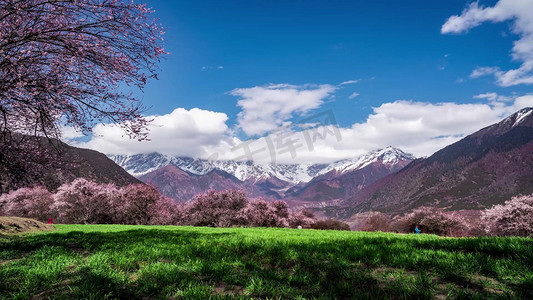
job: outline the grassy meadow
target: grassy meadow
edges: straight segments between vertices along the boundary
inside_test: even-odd
[[[447,298],[488,299],[533,299],[533,240],[522,238],[443,238],[431,235],[401,235],[386,233],[375,233],[262,228],[207,228],[159,226],[95,225],[55,225],[57,230],[40,234],[0,236],[0,299],[240,299],[443,299]]]

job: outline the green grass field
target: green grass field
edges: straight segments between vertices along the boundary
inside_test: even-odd
[[[278,299],[426,299],[462,298],[475,299],[533,299],[533,240],[522,238],[442,238],[430,235],[403,235],[375,233],[283,229],[241,228],[225,229],[161,226],[90,225],[56,225],[57,231],[26,236],[0,236],[0,299],[57,299],[231,299],[235,298]]]

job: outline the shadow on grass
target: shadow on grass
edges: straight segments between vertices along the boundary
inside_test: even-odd
[[[72,231],[65,233],[58,233],[42,234],[25,237],[9,236],[0,241],[0,250],[8,251],[14,253],[26,254],[37,250],[45,246],[50,247],[64,247],[78,253],[87,255],[99,250],[120,249],[132,244],[144,244],[152,242],[155,246],[158,243],[173,244],[171,243],[182,244],[194,243],[197,240],[209,240],[233,235],[235,233],[201,233],[193,231],[179,230],[180,231],[153,229],[134,229],[125,231],[109,232],[92,232]]]
[[[0,284],[0,298],[103,298],[134,299],[147,297],[165,299],[169,298],[202,299],[211,297],[248,298],[298,298],[406,298],[429,299],[442,294],[470,298],[518,298],[531,295],[531,270],[519,282],[504,282],[504,288],[495,290],[468,279],[481,270],[488,275],[498,274],[500,265],[484,263],[488,256],[498,261],[503,258],[511,260],[517,266],[528,266],[532,255],[522,252],[532,244],[527,240],[483,239],[420,239],[398,236],[345,235],[331,239],[293,239],[291,231],[288,237],[276,239],[251,236],[249,232],[262,234],[262,231],[231,230],[225,231],[180,228],[176,230],[144,228],[110,232],[86,232],[78,231],[52,233],[24,237],[0,238],[0,260],[14,260],[0,266],[0,275],[11,278]],[[437,285],[453,284],[452,290],[437,291]],[[264,231],[264,235],[275,235],[278,231]],[[294,231],[294,236],[309,233]],[[522,272],[518,269],[506,272]],[[48,254],[50,262],[45,262]]]

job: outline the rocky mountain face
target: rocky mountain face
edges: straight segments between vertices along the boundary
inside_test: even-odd
[[[210,189],[215,189],[219,190],[226,189],[235,189],[239,190],[244,189],[243,183],[233,176],[225,172],[217,170],[212,171],[203,175],[197,175],[184,171],[173,165],[168,165],[138,177],[142,181],[156,186],[162,194],[173,198],[177,200],[191,200],[195,195]]]
[[[525,108],[496,124],[486,127],[439,151],[427,158],[415,160],[404,168],[375,182],[347,200],[337,212],[337,216],[348,217],[357,213],[367,211],[398,212],[407,211],[420,206],[436,206],[452,210],[482,209],[505,201],[516,195],[533,193],[533,108]]]
[[[338,161],[330,164],[259,164],[249,161],[211,161],[181,157],[175,157],[157,153],[130,155],[108,155],[111,159],[141,180],[154,185],[165,195],[178,200],[190,200],[194,195],[209,189],[237,189],[246,190],[251,197],[263,197],[269,199],[286,199],[290,203],[305,201],[317,201],[342,200],[382,177],[392,173],[406,165],[413,160],[413,156],[393,147],[388,147],[357,158]]]

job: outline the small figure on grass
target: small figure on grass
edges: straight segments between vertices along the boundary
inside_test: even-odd
[[[421,232],[417,225],[415,225],[414,233],[416,234],[420,234]]]
[[[51,216],[48,221],[48,224],[53,224],[53,219]]]

